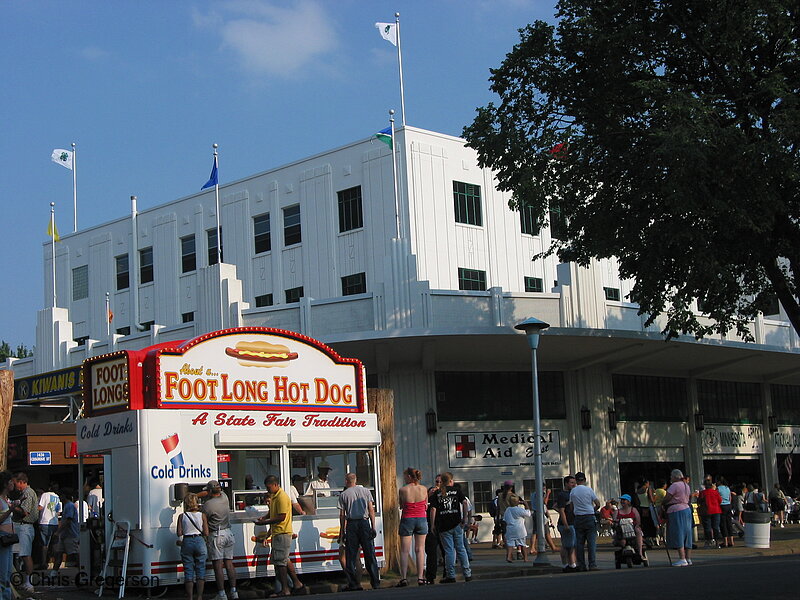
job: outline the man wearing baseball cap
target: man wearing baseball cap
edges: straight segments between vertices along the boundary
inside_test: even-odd
[[[576,486],[570,491],[570,502],[572,503],[575,517],[574,522],[578,571],[587,571],[587,566],[584,551],[584,544],[588,545],[588,570],[594,571],[598,569],[596,562],[596,544],[597,530],[595,513],[600,507],[600,503],[594,491],[587,484],[586,477],[583,472],[577,472],[575,476]]]
[[[331,486],[327,476],[333,468],[327,461],[323,460],[317,467],[317,477],[310,481],[304,495],[306,496],[325,497],[331,496]]]
[[[207,497],[202,506],[202,511],[207,516],[209,532],[208,543],[208,557],[212,562],[218,593],[216,597],[220,600],[238,600],[236,573],[233,563],[233,556],[234,538],[230,526],[230,503],[218,480],[210,480],[206,486]],[[230,583],[230,595],[226,597],[224,586],[223,564]]]

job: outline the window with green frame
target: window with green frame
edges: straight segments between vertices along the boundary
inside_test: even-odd
[[[453,188],[455,215],[455,222],[460,223],[478,226],[482,226],[481,197],[481,191],[480,186],[456,181],[453,181]]]
[[[486,272],[481,270],[477,270],[462,268],[458,268],[458,280],[459,290],[482,291],[486,291]]]

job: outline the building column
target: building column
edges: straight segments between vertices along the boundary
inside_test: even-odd
[[[769,383],[762,382],[760,391],[761,398],[762,424],[761,422],[762,438],[761,469],[763,476],[763,490],[767,493],[771,490],[773,485],[779,481],[776,451],[773,434],[769,428],[769,417],[773,414],[771,396],[771,387]]]
[[[687,382],[688,392],[688,414],[686,422],[687,433],[686,438],[687,441],[685,451],[685,475],[689,475],[695,484],[702,481],[704,473],[703,456],[702,435],[702,431],[697,431],[695,424],[695,415],[700,411],[697,384],[697,379],[694,377],[690,377]]]

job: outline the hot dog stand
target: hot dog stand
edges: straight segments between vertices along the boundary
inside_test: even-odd
[[[252,539],[265,529],[252,521],[266,512],[264,478],[276,474],[285,490],[294,485],[306,515],[293,517],[294,539],[291,556],[299,572],[339,571],[337,538],[339,525],[337,504],[346,473],[354,472],[376,500],[378,536],[375,542],[379,562],[383,557],[378,457],[380,438],[375,414],[366,413],[365,372],[359,360],[344,358],[320,342],[294,332],[262,328],[240,328],[213,332],[182,343],[163,344],[138,351],[121,351],[88,359],[83,363],[85,418],[77,422],[78,455],[104,456],[106,540],[110,541],[123,522],[130,528],[126,576],[139,578],[145,586],[178,584],[184,580],[179,548],[176,544],[176,524],[186,492],[200,492],[211,479],[219,480],[231,503],[231,525],[235,539],[234,560],[238,576],[248,578],[274,575],[268,548]],[[319,469],[331,468],[328,481],[320,483]]]

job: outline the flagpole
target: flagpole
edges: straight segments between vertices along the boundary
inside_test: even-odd
[[[221,217],[219,197],[219,182],[218,150],[218,143],[213,143],[214,155],[214,166],[217,175],[215,185],[215,204],[217,227],[217,262],[219,274],[220,310],[220,328],[224,328],[223,288],[222,277],[222,254],[221,247],[222,243],[221,236]]]
[[[76,157],[76,144],[74,141],[71,145],[73,154],[72,157],[73,188],[73,196],[74,218],[74,232],[78,231],[77,230],[77,198],[76,175],[77,164]]]
[[[401,106],[401,123],[404,128],[406,124],[404,96],[403,70],[402,65],[401,39],[400,32],[400,12],[395,13],[397,33],[397,48],[399,71],[400,94]]]
[[[57,307],[56,282],[56,264],[55,241],[55,232],[56,232],[54,216],[54,210],[55,202],[50,202],[51,209],[50,222],[51,244],[52,274],[53,292],[52,297],[53,307]]]
[[[395,121],[394,117],[395,111],[391,108],[389,111],[389,119],[391,131],[392,147],[392,158],[393,176],[396,225],[396,236],[399,240],[401,236],[400,223],[399,194],[398,187],[395,138],[395,132],[394,125]]]

